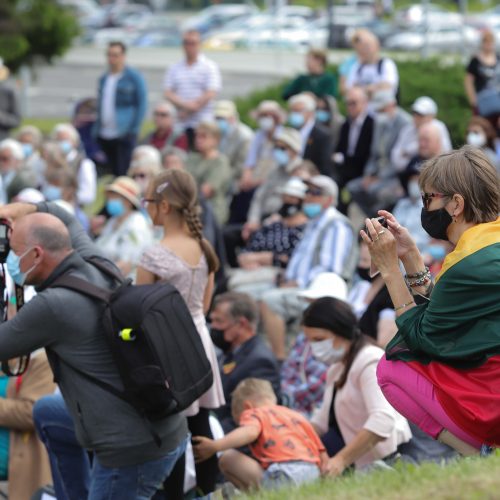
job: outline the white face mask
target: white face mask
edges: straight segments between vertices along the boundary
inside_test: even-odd
[[[269,116],[264,116],[260,118],[259,117],[258,123],[259,127],[262,131],[267,132],[271,131],[274,127],[275,123],[273,118]]]
[[[345,355],[345,347],[334,348],[332,339],[326,339],[322,341],[310,342],[312,353],[317,360],[322,362],[327,365],[331,365],[337,362],[342,360]]]
[[[468,145],[475,147],[481,148],[482,147],[486,144],[486,137],[484,134],[475,132],[469,132],[467,135],[466,140]]]
[[[418,181],[410,181],[407,186],[409,198],[414,201],[419,199],[421,197],[421,193]]]

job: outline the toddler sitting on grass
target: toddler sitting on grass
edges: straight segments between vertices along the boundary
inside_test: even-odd
[[[248,378],[240,383],[232,394],[232,412],[234,420],[241,426],[217,441],[201,436],[193,437],[195,459],[200,462],[205,460],[219,452],[224,452],[219,460],[219,466],[225,477],[239,489],[246,490],[260,488],[275,488],[287,485],[295,485],[317,479],[328,459],[324,446],[312,426],[301,414],[282,406],[277,405],[277,400],[271,385],[268,381],[252,378]],[[235,449],[248,445],[254,459]]]

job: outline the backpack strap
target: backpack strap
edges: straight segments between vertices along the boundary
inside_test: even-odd
[[[85,258],[85,261],[95,266],[99,271],[121,283],[125,282],[126,279],[121,273],[114,265],[110,265],[110,262],[103,258],[94,255],[89,257]]]
[[[380,58],[377,64],[377,72],[379,76],[382,74],[382,68],[384,61],[384,57]]]
[[[51,287],[61,287],[73,290],[84,294],[92,298],[94,298],[109,304],[112,292],[103,288],[97,286],[81,278],[68,274],[64,274],[55,280],[51,285]]]

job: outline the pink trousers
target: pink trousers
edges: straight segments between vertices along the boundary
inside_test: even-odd
[[[446,413],[436,397],[433,384],[403,361],[388,361],[384,355],[377,366],[377,376],[379,385],[388,402],[402,415],[436,440],[444,428],[463,441],[479,449],[482,445],[477,439],[466,433],[455,424]]]

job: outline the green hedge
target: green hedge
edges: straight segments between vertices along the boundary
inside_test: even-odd
[[[414,61],[401,61],[397,62],[400,78],[400,88],[401,106],[408,111],[416,98],[426,95],[433,98],[437,103],[439,110],[438,116],[448,127],[454,147],[458,147],[463,144],[467,124],[471,114],[465,94],[463,82],[464,76],[464,66],[456,62],[442,61],[435,59]],[[281,94],[285,82],[254,92],[245,98],[237,99],[236,101],[242,120],[255,127],[255,125],[248,113],[257,106],[259,102],[265,99],[273,99],[282,103]],[[331,70],[337,72],[337,67],[332,65]],[[341,109],[345,109],[341,103]]]

